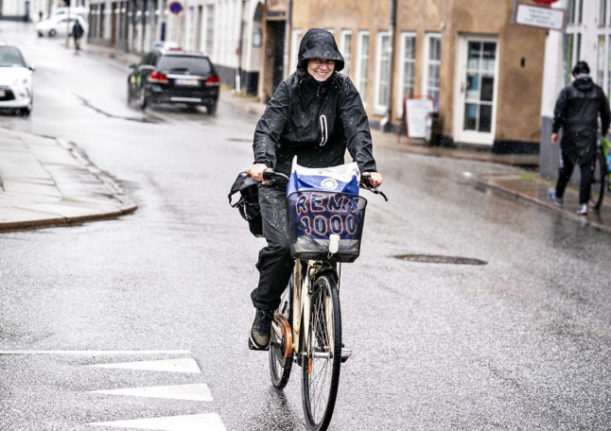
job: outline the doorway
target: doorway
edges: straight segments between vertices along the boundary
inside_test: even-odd
[[[284,78],[284,53],[285,31],[285,21],[272,21],[269,22],[272,32],[274,44],[273,53],[274,56],[273,65],[272,94]]]
[[[454,132],[455,141],[474,144],[489,145],[493,144],[495,133],[497,92],[498,82],[498,38],[494,37],[472,36],[462,36],[459,41],[456,81]]]

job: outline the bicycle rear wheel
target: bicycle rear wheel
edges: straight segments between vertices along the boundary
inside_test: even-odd
[[[271,342],[269,352],[269,359],[270,375],[273,386],[278,389],[283,389],[288,382],[292,366],[293,355],[287,358],[285,355],[286,343],[290,341],[278,335],[272,327],[271,336]],[[289,283],[281,298],[281,303],[277,311],[281,314],[286,321],[290,325],[292,314],[291,304],[292,298],[293,280],[293,276],[291,276]]]
[[[341,363],[341,320],[339,296],[335,279],[327,275],[322,275],[315,280],[313,288],[310,316],[310,324],[309,333],[302,338],[302,392],[303,404],[306,422],[309,429],[317,431],[326,430],[331,420],[335,404],[338,389]],[[305,340],[309,340],[308,346]]]
[[[601,207],[606,186],[607,186],[607,177],[608,173],[606,167],[606,162],[603,153],[599,147],[597,150],[593,167],[593,174],[591,186],[591,194],[590,201],[593,208],[597,210]]]

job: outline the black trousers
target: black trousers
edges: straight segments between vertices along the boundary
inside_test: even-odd
[[[587,204],[590,198],[590,188],[593,177],[594,161],[594,157],[590,161],[580,164],[580,173],[579,204]],[[575,165],[569,157],[563,152],[562,153],[558,179],[556,187],[556,196],[561,199],[573,172]]]
[[[287,215],[287,203],[286,192],[269,185],[259,185],[259,201],[263,224],[263,234],[267,241],[267,246],[260,250],[257,266],[260,274],[258,286],[251,293],[251,297],[254,307],[265,310],[272,310],[278,307],[282,293],[287,286],[294,264],[290,254],[290,248]]]

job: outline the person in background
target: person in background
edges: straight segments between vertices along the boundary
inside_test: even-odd
[[[74,41],[75,49],[77,52],[80,48],[80,40],[84,34],[84,30],[81,24],[79,19],[76,19],[72,29],[72,34]]]
[[[560,140],[561,154],[560,166],[556,188],[549,190],[548,195],[557,206],[562,206],[564,191],[577,164],[580,168],[579,208],[577,212],[580,215],[587,215],[590,196],[590,189],[593,173],[598,135],[598,120],[600,115],[602,133],[604,137],[608,133],[611,119],[609,103],[602,89],[591,81],[589,65],[584,61],[579,61],[571,71],[575,80],[561,91],[555,106],[551,138],[553,145],[558,145]],[[559,139],[559,131],[562,127],[562,140]]]

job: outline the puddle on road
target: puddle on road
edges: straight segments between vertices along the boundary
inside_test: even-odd
[[[400,260],[421,263],[452,264],[459,265],[487,265],[488,262],[479,259],[453,256],[418,254],[401,254],[392,256]]]

